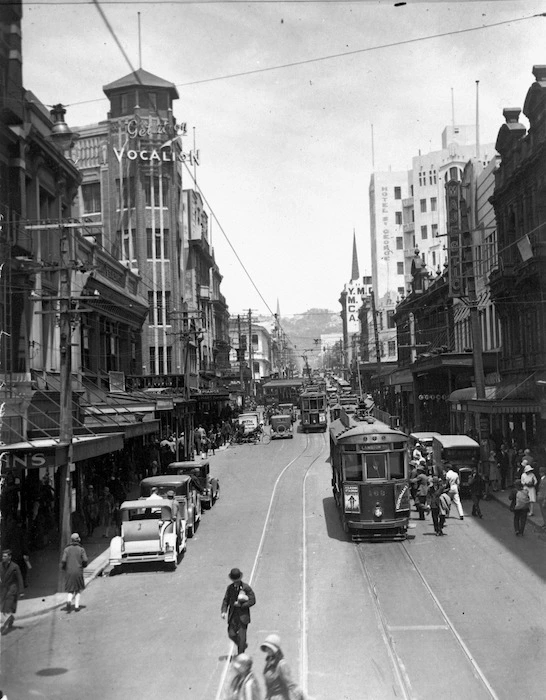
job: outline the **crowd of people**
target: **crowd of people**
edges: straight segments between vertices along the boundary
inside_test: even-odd
[[[542,527],[546,530],[546,466],[538,467],[537,460],[530,449],[517,450],[502,443],[498,456],[495,450],[489,451],[489,458],[483,462],[481,470],[477,464],[473,466],[465,484],[472,501],[472,516],[483,518],[479,502],[492,498],[491,493],[511,488],[509,495],[510,510],[514,512],[514,525],[515,535],[523,536],[528,515],[534,516],[535,502],[539,505],[543,521]],[[431,514],[436,535],[442,537],[446,518],[449,516],[452,505],[456,508],[459,518],[464,520],[464,513],[461,502],[461,480],[458,468],[446,462],[433,474],[431,456],[422,444],[417,443],[412,453],[410,480],[410,492],[419,518],[425,520],[427,513]]]

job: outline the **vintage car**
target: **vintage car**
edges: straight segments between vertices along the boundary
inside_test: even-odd
[[[294,405],[290,403],[288,404],[279,404],[278,408],[281,415],[290,415],[292,422],[296,421],[295,409]]]
[[[121,534],[112,539],[110,545],[109,563],[112,568],[126,564],[159,561],[171,565],[175,570],[180,556],[186,549],[186,530],[183,514],[173,500],[162,498],[142,498],[137,500],[125,501],[120,505],[121,525]]]
[[[293,438],[292,420],[291,415],[288,415],[273,415],[270,419],[270,429],[271,439]]]
[[[167,470],[170,474],[187,475],[193,478],[199,492],[199,497],[203,507],[210,509],[219,497],[220,493],[220,487],[218,479],[210,476],[210,464],[208,460],[202,460],[200,461],[192,461],[174,462],[168,465]]]
[[[159,495],[165,497],[168,491],[174,491],[175,495],[175,499],[178,503],[182,518],[185,522],[187,536],[191,538],[196,530],[201,518],[201,505],[199,496],[199,492],[195,483],[191,476],[185,475],[172,474],[170,475],[164,475],[148,477],[142,480],[140,484],[140,495],[145,498],[149,497],[154,487],[157,489]]]
[[[250,433],[254,431],[259,427],[260,423],[260,418],[258,412],[250,412],[248,413],[244,413],[239,415],[237,419],[239,425],[243,427],[245,434]]]

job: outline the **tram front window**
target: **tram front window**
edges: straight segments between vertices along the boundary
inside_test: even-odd
[[[389,463],[390,461],[390,479],[403,479],[405,475],[404,474],[404,457],[402,453],[391,453]]]
[[[355,481],[359,482],[363,481],[362,459],[362,455],[358,454],[345,454],[344,463],[344,480],[349,481]]]
[[[366,455],[366,477],[368,480],[377,479],[387,479],[386,462],[386,455]]]

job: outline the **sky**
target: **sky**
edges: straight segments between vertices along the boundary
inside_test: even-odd
[[[317,307],[340,312],[339,295],[351,275],[353,231],[356,235],[360,275],[371,274],[368,191],[372,171],[409,170],[414,155],[440,149],[441,131],[452,122],[452,103],[456,124],[475,124],[476,84],[479,80],[480,143],[495,142],[505,107],[521,106],[533,81],[532,66],[546,63],[546,17],[532,17],[546,11],[546,2],[501,0],[454,2],[295,1],[213,2],[191,0],[144,2],[78,0],[23,2],[23,84],[46,105],[61,103],[67,106],[66,120],[72,128],[106,119],[108,104],[101,87],[140,67],[175,84],[180,94],[173,112],[178,121],[189,125],[184,150],[193,145],[193,129],[201,157],[196,180],[210,208],[212,241],[223,280],[221,289],[233,315],[252,308],[257,315],[276,312],[278,302],[282,317]]]

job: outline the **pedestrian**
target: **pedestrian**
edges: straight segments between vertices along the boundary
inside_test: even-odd
[[[485,492],[485,484],[483,478],[479,472],[477,466],[474,466],[471,474],[469,478],[468,483],[472,501],[472,515],[481,518],[483,517],[480,507],[480,501],[483,497]]]
[[[83,571],[88,562],[86,553],[84,549],[81,545],[81,540],[78,533],[71,534],[71,542],[64,550],[61,562],[61,566],[65,573],[65,590],[68,594],[66,606],[66,611],[70,612],[73,599],[76,613],[80,608],[80,598],[81,592],[85,587]]]
[[[489,461],[489,475],[490,489],[494,492],[499,491],[501,482],[501,475],[498,461],[496,452],[492,449],[489,454],[488,463]]]
[[[542,527],[546,529],[546,467],[540,467],[539,472],[540,480],[537,489],[537,501],[539,505],[543,519],[543,523]]]
[[[83,499],[83,503],[82,504],[85,523],[87,532],[87,536],[92,537],[94,530],[97,526],[99,521],[99,505],[98,498],[93,485],[91,484],[87,487],[87,492]]]
[[[235,657],[232,666],[232,676],[227,693],[224,697],[224,700],[261,700],[261,691],[258,683],[252,671],[252,661],[251,657],[243,653]]]
[[[243,653],[247,647],[247,627],[251,620],[250,609],[256,602],[255,595],[251,587],[242,580],[243,574],[238,568],[234,568],[229,572],[229,577],[231,581],[227,588],[222,602],[221,611],[222,619],[228,619],[228,636],[237,646],[238,654]]]
[[[284,657],[281,647],[281,641],[279,636],[275,634],[271,634],[266,637],[260,648],[266,654],[263,674],[266,690],[265,700],[295,700],[302,697],[301,690],[292,677],[290,668]]]
[[[500,473],[500,486],[502,492],[506,489],[507,483],[509,476],[509,458],[508,453],[507,446],[504,442],[501,446],[500,451],[498,455],[498,461]]]
[[[99,508],[100,524],[104,529],[102,537],[107,539],[110,535],[110,528],[112,527],[115,508],[115,500],[108,487],[104,487],[102,496],[99,502]]]
[[[512,510],[514,514],[514,528],[516,536],[523,536],[528,514],[529,506],[529,494],[523,487],[521,480],[516,480],[514,487],[510,493],[510,510]]]
[[[443,529],[445,522],[445,509],[442,508],[441,503],[441,496],[445,491],[445,485],[440,480],[438,476],[433,476],[432,481],[428,489],[427,496],[427,503],[430,509],[436,536],[444,536]]]
[[[415,504],[418,511],[420,520],[424,520],[426,512],[426,505],[428,489],[428,478],[426,474],[426,467],[420,463],[416,470],[417,474],[414,478],[410,480],[415,486]]]
[[[452,502],[455,503],[459,516],[460,521],[464,519],[464,514],[459,493],[459,486],[460,482],[459,475],[455,468],[450,465],[448,470],[445,475],[448,486],[448,493]]]
[[[201,446],[202,448],[201,439],[201,433],[198,427],[196,427],[193,434],[194,440],[195,452],[197,457],[201,457]]]
[[[522,485],[529,495],[529,515],[533,515],[534,504],[537,499],[536,488],[538,481],[531,464],[526,464],[523,469],[521,480]]]
[[[172,519],[176,521],[178,517],[179,509],[179,505],[175,498],[175,494],[174,490],[168,490],[166,494],[167,499],[171,501],[171,507]]]
[[[5,634],[13,625],[19,596],[24,593],[24,584],[20,569],[16,563],[12,561],[12,551],[5,548],[2,552],[2,561],[0,567],[0,597],[2,621],[1,628],[1,634]]]
[[[8,516],[5,528],[2,534],[2,549],[9,549],[12,554],[12,560],[20,569],[23,580],[24,587],[28,588],[28,571],[32,568],[29,556],[29,539],[27,533],[19,516],[15,517]]]

